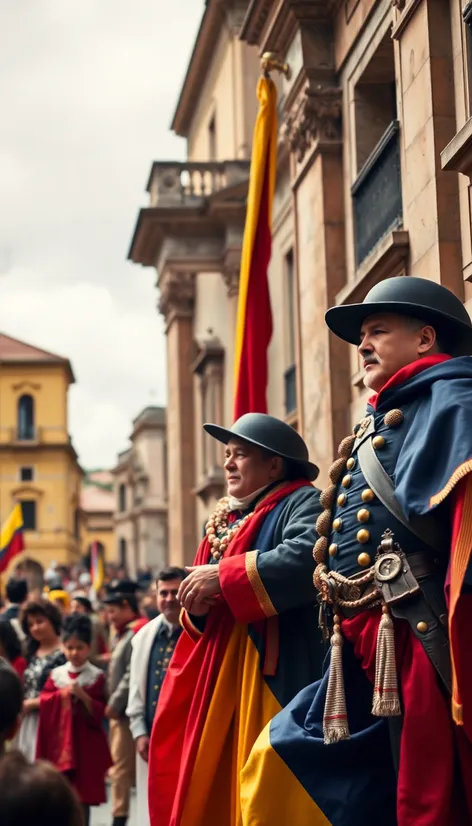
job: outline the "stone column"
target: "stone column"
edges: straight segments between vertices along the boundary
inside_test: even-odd
[[[292,152],[294,202],[296,229],[296,260],[298,291],[299,360],[301,379],[302,433],[309,447],[311,457],[320,467],[320,486],[328,481],[327,472],[340,441],[349,431],[350,374],[346,345],[330,333],[324,321],[325,310],[336,302],[336,296],[345,284],[345,256],[342,158],[341,149],[341,90],[330,84],[308,82],[297,97],[285,120],[283,132]]]
[[[410,275],[425,277],[442,283],[463,298],[459,203],[457,176],[445,174],[441,169],[440,153],[454,136],[456,128],[453,69],[453,54],[449,3],[439,0],[420,0],[412,4],[392,3],[404,12],[397,11],[393,36],[396,45],[397,95],[402,108],[398,115],[402,126],[403,161],[402,178],[404,224],[410,235]]]
[[[194,407],[193,375],[191,368],[193,349],[193,312],[195,293],[194,277],[192,273],[173,270],[164,270],[159,281],[160,296],[159,309],[166,319],[168,390],[167,423],[168,486],[168,556],[170,564],[182,566],[192,563],[195,553],[195,496],[193,491],[195,478]]]

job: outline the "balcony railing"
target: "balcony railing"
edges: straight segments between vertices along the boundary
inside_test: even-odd
[[[287,369],[284,374],[285,402],[285,413],[286,417],[297,410],[296,376],[296,365],[293,365]]]
[[[71,438],[64,430],[51,427],[5,427],[0,429],[0,444],[19,445],[31,446],[41,444],[71,444]]]
[[[163,161],[153,163],[148,186],[151,207],[162,206],[192,205],[215,193],[248,180],[249,174],[249,161],[201,162],[171,162]]]
[[[365,164],[352,188],[356,251],[356,262],[358,266],[389,231],[402,223],[402,205],[399,128],[398,121],[393,121],[390,125]]]

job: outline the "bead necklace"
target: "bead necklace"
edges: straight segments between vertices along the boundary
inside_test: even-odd
[[[219,501],[213,514],[210,516],[206,525],[206,534],[210,547],[212,557],[217,561],[221,559],[232,540],[245,523],[252,517],[255,511],[251,512],[233,526],[228,529],[229,505],[229,498],[225,497]]]

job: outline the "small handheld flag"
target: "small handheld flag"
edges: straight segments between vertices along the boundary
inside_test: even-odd
[[[11,560],[24,549],[23,522],[23,518],[21,504],[17,503],[14,507],[12,511],[1,528],[0,539],[0,573],[6,570]]]
[[[104,582],[104,563],[103,548],[102,544],[97,541],[92,542],[91,555],[91,559],[90,572],[93,588],[96,594],[98,594]]]

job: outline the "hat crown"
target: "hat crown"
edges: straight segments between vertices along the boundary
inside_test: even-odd
[[[246,413],[234,423],[231,429],[234,436],[260,443],[268,450],[279,455],[289,456],[296,461],[308,462],[308,449],[303,439],[291,426],[280,420],[267,414],[255,413]]]
[[[397,276],[380,282],[369,291],[364,299],[363,304],[386,302],[410,303],[418,306],[418,315],[421,319],[421,308],[438,312],[444,313],[472,327],[470,318],[464,306],[454,293],[447,288],[437,283],[424,278]],[[412,316],[414,316],[416,308],[412,306]]]

